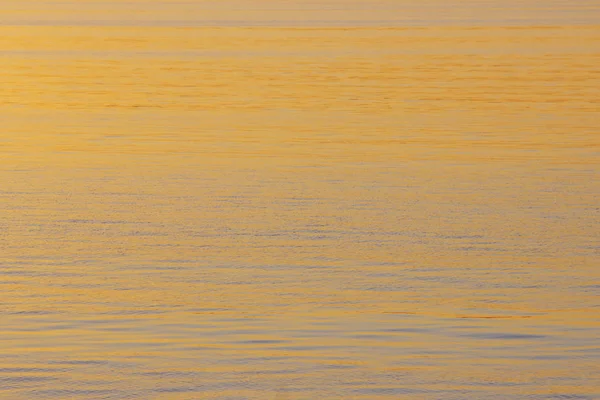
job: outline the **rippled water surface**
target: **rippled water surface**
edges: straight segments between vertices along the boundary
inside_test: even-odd
[[[600,397],[600,259],[599,255],[600,207],[600,5],[595,1],[368,1],[77,1],[7,1],[0,3],[0,399],[592,399]]]

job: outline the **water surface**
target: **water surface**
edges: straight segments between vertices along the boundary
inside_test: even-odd
[[[439,1],[231,1],[219,2],[111,1],[4,1],[0,11],[0,399],[591,399],[599,397],[599,197],[600,20],[596,1],[463,1],[451,6]]]

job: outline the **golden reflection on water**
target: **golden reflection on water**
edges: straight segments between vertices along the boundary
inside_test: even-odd
[[[49,398],[290,398],[591,398],[597,395],[598,281],[598,116],[600,79],[597,25],[564,27],[283,28],[261,27],[1,26],[0,128],[0,319],[0,397],[14,399]]]

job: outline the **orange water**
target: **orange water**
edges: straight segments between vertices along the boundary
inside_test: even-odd
[[[330,1],[317,2],[234,1],[4,2],[0,9],[0,399],[591,399],[600,396],[599,244],[600,9],[595,1],[458,2]]]

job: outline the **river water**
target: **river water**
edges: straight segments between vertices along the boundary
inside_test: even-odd
[[[269,1],[7,1],[0,6],[0,399],[592,399],[600,397],[600,245],[600,157],[600,4],[595,1],[406,1],[379,0]]]

